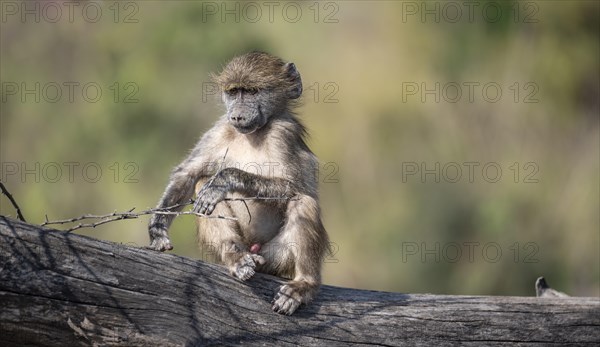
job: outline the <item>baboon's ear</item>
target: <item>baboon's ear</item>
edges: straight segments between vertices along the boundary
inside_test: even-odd
[[[300,97],[303,91],[301,78],[300,74],[296,68],[294,63],[289,62],[285,64],[284,69],[290,83],[289,95],[288,95],[290,99],[296,99]]]

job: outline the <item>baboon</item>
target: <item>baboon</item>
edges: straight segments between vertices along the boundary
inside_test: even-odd
[[[157,208],[166,208],[189,201],[195,191],[197,195],[194,211],[207,215],[233,216],[237,220],[198,217],[198,232],[201,243],[215,247],[217,259],[226,265],[232,275],[243,281],[248,280],[257,271],[290,278],[289,282],[280,287],[273,301],[272,309],[278,313],[290,315],[302,304],[310,302],[318,291],[321,281],[321,266],[329,246],[328,236],[322,223],[318,194],[318,161],[305,142],[307,131],[293,111],[302,92],[302,83],[300,75],[294,64],[263,52],[253,52],[233,58],[220,74],[211,76],[221,90],[226,112],[201,138],[187,158],[172,171],[168,184]],[[155,214],[149,223],[150,247],[159,251],[172,250],[167,231],[173,219],[172,215]],[[238,198],[253,198],[242,201]]]

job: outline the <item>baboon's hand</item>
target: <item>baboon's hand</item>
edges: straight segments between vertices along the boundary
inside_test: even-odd
[[[255,273],[255,269],[258,264],[264,264],[265,262],[264,258],[257,254],[246,253],[235,263],[230,267],[230,271],[232,275],[243,281],[247,280],[252,277]]]
[[[151,242],[148,248],[162,252],[168,250],[172,250],[173,248],[169,239],[166,231],[158,226],[151,226],[149,230],[149,234],[151,239]]]
[[[214,210],[217,204],[224,199],[226,194],[226,190],[224,186],[212,184],[208,186],[205,185],[200,191],[199,195],[195,204],[194,211],[203,214],[210,215]]]

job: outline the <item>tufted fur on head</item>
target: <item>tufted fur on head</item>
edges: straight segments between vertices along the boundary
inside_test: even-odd
[[[220,74],[211,76],[214,82],[216,82],[222,91],[228,91],[235,88],[239,88],[249,90],[275,90],[282,91],[290,99],[296,99],[302,94],[302,83],[300,75],[294,64],[290,62],[286,62],[279,58],[268,53],[255,51],[235,57],[225,66]]]

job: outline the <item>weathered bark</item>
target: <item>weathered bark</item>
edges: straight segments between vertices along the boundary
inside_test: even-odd
[[[270,302],[281,280],[260,273],[244,284],[230,277],[222,267],[170,254],[163,254],[35,226],[0,216],[0,346],[47,345],[142,345],[146,346],[258,344],[263,345],[428,345],[502,345],[510,343],[528,345],[597,345],[600,341],[600,300],[596,298],[545,299],[532,297],[501,297],[418,295],[378,292],[324,286],[314,304],[300,308],[291,318],[271,312]]]

